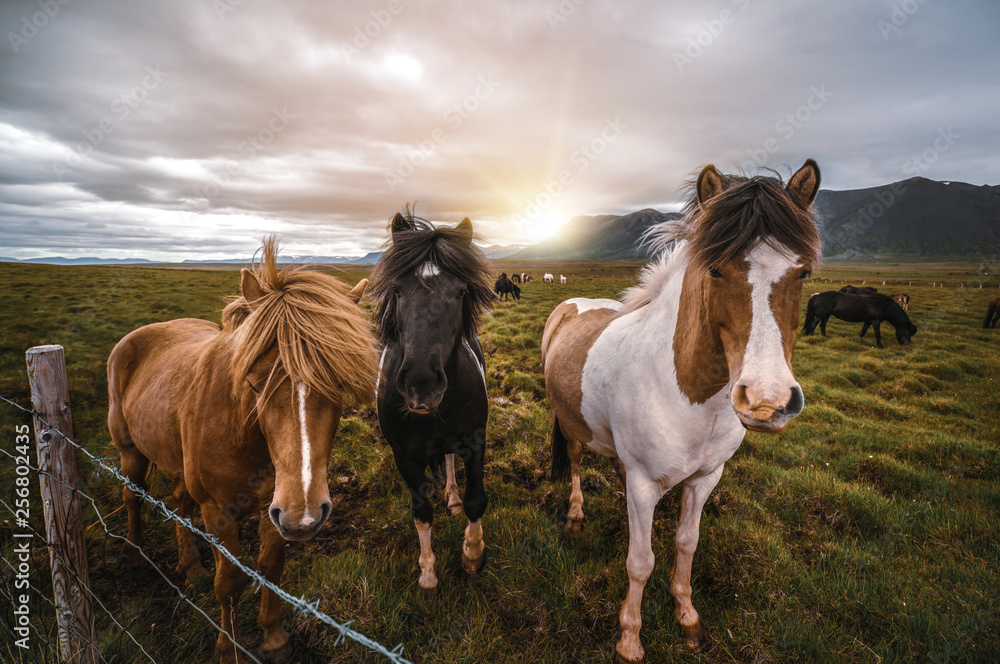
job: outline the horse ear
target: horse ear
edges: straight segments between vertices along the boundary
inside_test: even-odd
[[[394,236],[398,232],[403,231],[412,230],[413,226],[402,213],[397,212],[390,223],[391,232]]]
[[[697,182],[697,193],[699,202],[703,204],[710,199],[723,191],[724,187],[723,179],[713,164],[709,164],[700,172]]]
[[[240,288],[242,296],[249,302],[255,301],[263,296],[263,290],[257,278],[250,270],[243,268],[241,272]]]
[[[347,296],[355,303],[359,303],[369,282],[369,279],[362,279],[358,284],[347,293]]]
[[[469,217],[465,217],[454,229],[465,239],[467,243],[471,245],[474,233],[472,223]]]
[[[820,183],[820,171],[816,162],[810,158],[804,164],[789,180],[786,190],[801,207],[808,208],[813,202],[818,192]]]

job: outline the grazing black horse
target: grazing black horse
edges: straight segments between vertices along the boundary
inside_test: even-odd
[[[520,289],[512,280],[507,277],[506,273],[501,273],[500,278],[495,282],[494,289],[498,297],[506,301],[508,295],[512,295],[515,299],[520,300]]]
[[[851,294],[869,294],[878,292],[876,288],[864,286],[858,287],[851,285],[847,285],[838,290],[839,292]]]
[[[849,322],[864,322],[860,335],[864,336],[870,326],[874,329],[877,345],[881,349],[880,323],[884,320],[896,327],[896,337],[900,345],[909,345],[917,330],[901,307],[889,296],[877,293],[853,294],[836,291],[827,291],[810,296],[803,331],[804,335],[812,335],[818,322],[823,336],[826,336],[826,323],[831,315]]]
[[[435,558],[431,546],[431,526],[433,511],[428,494],[432,484],[425,471],[429,465],[447,464],[449,508],[455,513],[463,507],[468,520],[463,547],[462,566],[470,575],[480,570],[486,560],[481,521],[487,502],[483,479],[488,407],[484,358],[477,335],[482,315],[491,309],[495,297],[490,285],[492,270],[481,250],[473,243],[473,227],[468,217],[453,228],[435,228],[427,221],[413,216],[409,206],[391,220],[391,236],[385,252],[373,270],[370,287],[376,304],[379,333],[384,346],[380,362],[380,376],[375,388],[379,427],[392,449],[398,469],[410,490],[412,515],[420,539],[419,584],[427,598],[435,594],[438,582],[434,568]],[[466,477],[464,502],[459,499],[454,477],[454,454],[463,458]]]

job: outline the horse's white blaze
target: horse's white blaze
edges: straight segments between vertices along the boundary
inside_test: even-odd
[[[417,276],[424,279],[439,275],[441,272],[438,266],[432,262],[428,261],[420,266],[416,271]]]
[[[378,389],[380,384],[380,380],[382,373],[385,357],[388,349],[387,345],[383,350],[380,357],[379,368],[378,375],[377,373],[375,386],[376,398],[378,394]]]
[[[617,311],[623,306],[620,301],[611,299],[570,298],[564,302],[574,304],[577,308],[578,315],[591,310],[600,309],[612,309]]]
[[[299,383],[296,390],[299,401],[298,413],[299,417],[302,455],[302,467],[301,472],[304,497],[305,504],[308,506],[308,495],[312,480],[311,457],[311,447],[308,434],[306,416],[306,403],[307,387],[304,383]],[[309,526],[313,520],[307,516],[303,520],[303,525]]]
[[[755,394],[761,399],[774,403],[796,384],[791,371],[785,358],[780,329],[770,305],[770,296],[773,285],[790,269],[799,263],[798,257],[791,257],[763,242],[746,256],[750,266],[748,280],[751,286],[752,323],[748,343],[744,354],[743,365],[739,382],[753,387]]]

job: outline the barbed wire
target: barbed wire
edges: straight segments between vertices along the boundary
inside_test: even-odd
[[[86,456],[90,460],[115,477],[139,497],[160,511],[166,520],[181,524],[191,532],[204,540],[251,580],[253,592],[258,592],[263,586],[301,613],[307,614],[338,631],[339,635],[334,644],[338,645],[348,638],[384,656],[395,664],[413,664],[403,657],[403,643],[391,650],[351,627],[353,620],[341,623],[319,610],[319,601],[309,602],[304,598],[293,595],[271,582],[258,572],[246,566],[211,534],[200,529],[190,519],[177,515],[171,508],[123,475],[104,458],[98,457],[47,421],[38,413],[0,394],[0,399],[25,413],[29,414]],[[33,468],[36,472],[43,473],[89,500],[93,506],[107,534],[113,538],[126,542],[141,554],[172,587],[218,629],[224,632],[208,615],[187,598],[166,576],[144,552],[125,537],[112,533],[108,528],[93,498],[75,487],[70,487],[44,470]],[[243,652],[258,662],[254,657],[241,646],[236,644]],[[1,448],[9,457],[13,455]],[[229,635],[232,642],[237,642]]]

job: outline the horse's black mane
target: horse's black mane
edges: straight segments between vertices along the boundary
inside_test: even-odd
[[[667,244],[671,240],[688,239],[692,257],[705,267],[714,267],[745,254],[755,248],[762,241],[781,245],[804,258],[818,261],[821,251],[821,242],[816,218],[811,210],[803,209],[787,190],[779,177],[760,175],[749,176],[723,174],[724,188],[720,194],[700,204],[696,192],[696,180],[689,184],[691,195],[679,221],[667,222],[671,227],[667,234],[659,239],[658,244]]]
[[[492,287],[493,270],[485,255],[462,231],[449,227],[435,227],[427,220],[415,216],[407,205],[402,214],[408,228],[391,233],[392,225],[390,221],[390,238],[384,243],[385,251],[372,272],[369,293],[376,306],[379,335],[385,343],[396,338],[395,301],[391,291],[393,282],[404,275],[415,272],[418,267],[429,261],[445,272],[465,281],[468,289],[463,300],[463,334],[468,340],[477,334],[483,315],[491,310],[496,297]]]

